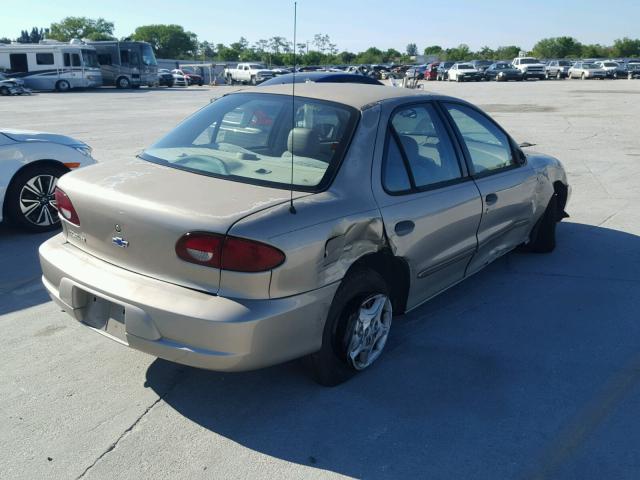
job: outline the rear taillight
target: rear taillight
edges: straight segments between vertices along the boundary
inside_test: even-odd
[[[260,272],[270,270],[282,264],[285,259],[284,253],[272,246],[251,240],[211,233],[191,232],[180,238],[176,245],[176,252],[179,258],[188,262],[226,270],[242,272]]]
[[[60,189],[56,187],[55,191],[55,195],[56,207],[58,210],[60,217],[66,220],[76,226],[80,226],[80,221],[77,213],[71,201],[65,192]]]

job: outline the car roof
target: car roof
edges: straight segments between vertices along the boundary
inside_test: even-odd
[[[421,100],[428,98],[449,98],[425,92],[409,89],[375,85],[348,83],[302,83],[296,84],[295,91],[296,96],[336,102],[361,110],[367,106],[384,101],[402,98]],[[292,95],[292,84],[280,84],[250,88],[237,91],[231,94],[246,92],[267,94]]]
[[[307,81],[318,82],[332,82],[330,81],[341,82],[366,83],[376,85],[383,85],[382,83],[372,78],[350,73],[342,72],[331,72],[316,71],[312,72],[299,72],[295,74],[296,83],[299,84]],[[273,77],[260,85],[265,86],[279,84],[289,84],[293,82],[294,77],[293,73]]]

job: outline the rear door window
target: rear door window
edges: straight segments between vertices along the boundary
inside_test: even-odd
[[[418,189],[429,187],[461,178],[462,174],[457,156],[448,133],[434,108],[430,103],[402,108],[395,112],[390,122],[390,130],[404,160],[414,187]],[[384,186],[390,191],[394,191],[395,186],[390,183],[397,183],[392,174],[397,178],[396,168],[393,163],[393,142],[390,142],[388,156],[391,161],[386,171],[390,176],[384,180],[390,182]]]

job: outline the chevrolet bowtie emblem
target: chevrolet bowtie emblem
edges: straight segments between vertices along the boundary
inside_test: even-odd
[[[124,248],[128,247],[129,243],[128,241],[121,237],[114,237],[112,238],[112,242],[115,246],[119,247]]]

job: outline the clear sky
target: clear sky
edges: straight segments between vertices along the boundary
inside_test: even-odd
[[[529,50],[539,38],[567,35],[575,37],[583,43],[611,44],[614,39],[626,36],[640,38],[640,0],[531,0],[524,2],[501,0],[448,0],[435,2],[426,0],[298,0],[298,42],[312,40],[314,33],[327,33],[340,50],[361,51],[372,45],[382,49],[393,48],[403,51],[408,43],[415,42],[421,52],[425,46],[437,44],[447,48],[465,42],[474,50],[486,45],[493,47],[514,44]],[[292,39],[293,1],[283,0],[184,0],[180,1],[148,0],[21,0],[2,7],[0,18],[0,37],[16,38],[21,30],[35,26],[46,27],[66,16],[102,17],[115,23],[115,36],[128,36],[137,26],[155,23],[176,23],[197,34],[200,40],[229,44],[244,35],[251,43],[277,35]]]

